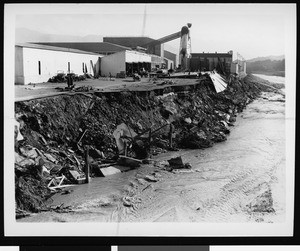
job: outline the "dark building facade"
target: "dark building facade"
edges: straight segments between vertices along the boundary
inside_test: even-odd
[[[227,53],[191,53],[190,66],[191,71],[211,71],[215,69],[219,70],[222,72],[229,74],[230,72],[232,60],[232,51],[231,51]]]

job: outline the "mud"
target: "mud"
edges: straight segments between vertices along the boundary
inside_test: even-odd
[[[100,156],[96,154],[90,156],[90,161],[99,164],[114,161],[118,158],[118,151],[112,134],[117,125],[124,122],[137,132],[150,128],[155,129],[172,122],[173,130],[173,148],[203,149],[211,146],[215,143],[225,141],[236,118],[242,109],[267,88],[245,78],[244,81],[232,80],[225,92],[216,94],[211,83],[205,78],[191,92],[190,87],[163,88],[157,91],[80,94],[70,96],[66,95],[16,103],[15,107],[16,115],[24,140],[16,144],[16,165],[20,172],[18,178],[22,177],[22,172],[28,165],[23,165],[17,159],[24,158],[31,161],[31,165],[37,169],[44,165],[50,171],[58,169],[57,175],[67,174],[69,170],[83,171],[84,167],[84,145],[90,145]],[[223,183],[211,186],[206,177],[214,176],[218,180],[219,171],[215,173],[211,170],[200,169],[182,170],[170,172],[158,161],[156,165],[148,164],[139,169],[104,178],[93,178],[93,182],[73,188],[63,194],[64,206],[68,206],[66,197],[70,199],[73,213],[69,211],[68,215],[47,218],[47,213],[41,213],[35,219],[39,220],[67,221],[80,220],[119,221],[156,221],[162,220],[179,221],[183,220],[194,221],[209,219],[208,215],[213,215],[226,205],[227,197],[236,204],[240,199],[241,187],[235,188],[238,193],[228,193],[228,189],[220,194],[219,200],[215,202],[215,196],[210,197],[213,191],[219,191],[225,185],[231,187],[232,179],[243,181],[249,178],[250,190],[256,188],[262,179],[259,172],[248,172],[232,177],[233,170],[221,170]],[[149,153],[152,158],[158,154],[170,149],[169,142],[169,126],[165,126],[154,136]],[[28,208],[25,201],[17,200],[18,209],[36,211],[48,206],[37,204],[33,210]],[[249,201],[247,209],[256,213],[257,205]],[[33,150],[39,153],[28,156],[27,152]],[[136,151],[131,150],[131,156],[138,157]],[[100,193],[107,194],[102,198],[96,199]],[[76,196],[78,190],[86,196]],[[195,163],[188,158],[188,162],[194,167]],[[57,193],[51,200],[56,201]],[[172,155],[184,152],[172,152]],[[209,210],[201,210],[208,206]],[[264,193],[270,188],[266,187]],[[203,184],[198,180],[205,181]],[[200,201],[196,197],[201,197]]]
[[[73,208],[71,212],[65,213],[44,212],[22,219],[22,221],[35,221],[80,222],[96,221],[111,222],[119,221],[126,222],[256,222],[264,222],[268,223],[285,221],[285,163],[284,144],[285,140],[284,119],[285,108],[282,102],[270,102],[265,99],[260,98],[249,105],[245,111],[237,117],[236,125],[228,140],[211,148],[199,150],[182,150],[175,153],[165,153],[156,158],[154,164],[144,165],[138,169],[104,178],[94,178],[90,184],[85,184],[74,188],[70,194],[64,195],[56,194],[49,203]],[[172,156],[182,156],[184,161],[189,161],[192,166],[192,170],[177,170],[172,172],[166,171],[167,160]],[[272,99],[272,94],[266,94]],[[255,130],[255,134],[249,133]]]

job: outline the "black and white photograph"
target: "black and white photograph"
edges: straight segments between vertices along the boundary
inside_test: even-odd
[[[5,4],[4,15],[4,231],[6,236],[250,236],[293,236],[294,218],[296,50],[296,4],[112,4]]]

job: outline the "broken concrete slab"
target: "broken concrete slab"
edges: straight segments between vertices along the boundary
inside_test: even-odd
[[[63,167],[59,165],[54,164],[50,162],[47,162],[43,165],[47,166],[45,167],[49,169],[47,170],[50,170],[50,174],[53,175],[53,174],[57,174],[61,171]]]
[[[122,172],[126,172],[132,169],[130,168],[132,167],[122,166],[117,165],[115,166],[114,167]]]
[[[183,168],[184,164],[181,157],[180,156],[178,157],[172,158],[168,160],[169,165],[174,168]]]
[[[156,182],[159,180],[157,178],[151,175],[147,175],[143,178],[147,181],[152,182]]]
[[[24,139],[24,138],[20,131],[20,124],[16,119],[15,121],[15,140],[19,141]]]
[[[73,179],[73,181],[74,181],[78,184],[82,184],[86,182],[85,179],[86,181],[86,177],[84,173],[79,173],[78,171],[74,170],[69,170],[69,172],[71,175]]]
[[[172,169],[190,169],[192,168],[190,164],[191,163],[183,163],[181,156],[180,156],[173,158],[169,160],[168,161],[171,168]]]
[[[104,177],[112,175],[119,173],[121,173],[121,171],[119,169],[112,166],[107,166],[109,167],[101,168],[99,170]]]
[[[22,154],[23,155],[27,157],[28,158],[34,159],[38,157],[38,154],[36,150],[35,149],[28,146],[29,147],[20,147],[19,149]]]
[[[15,153],[15,163],[19,163],[22,162],[25,158],[16,152]]]
[[[118,163],[120,165],[122,165],[135,168],[140,166],[142,164],[142,160],[140,160],[133,158],[125,156],[119,156]]]
[[[19,165],[20,166],[24,167],[27,166],[34,165],[36,164],[35,160],[28,158],[26,158],[22,156],[15,152],[15,163]]]

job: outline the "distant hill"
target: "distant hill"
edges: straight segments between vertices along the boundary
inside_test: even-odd
[[[251,61],[247,61],[246,72],[249,73],[253,73],[269,75],[281,76],[285,76],[285,59],[278,60],[264,59],[266,60]]]
[[[248,62],[253,62],[262,61],[269,60],[274,61],[274,60],[276,61],[285,59],[285,56],[284,55],[281,55],[277,56],[270,56],[262,57],[258,57],[248,60],[246,60],[248,64]]]
[[[48,34],[42,33],[32,30],[24,28],[17,28],[16,31],[15,41],[16,43],[37,42],[101,42],[103,41],[103,37],[99,35],[100,36],[96,35],[78,36],[68,35]]]

